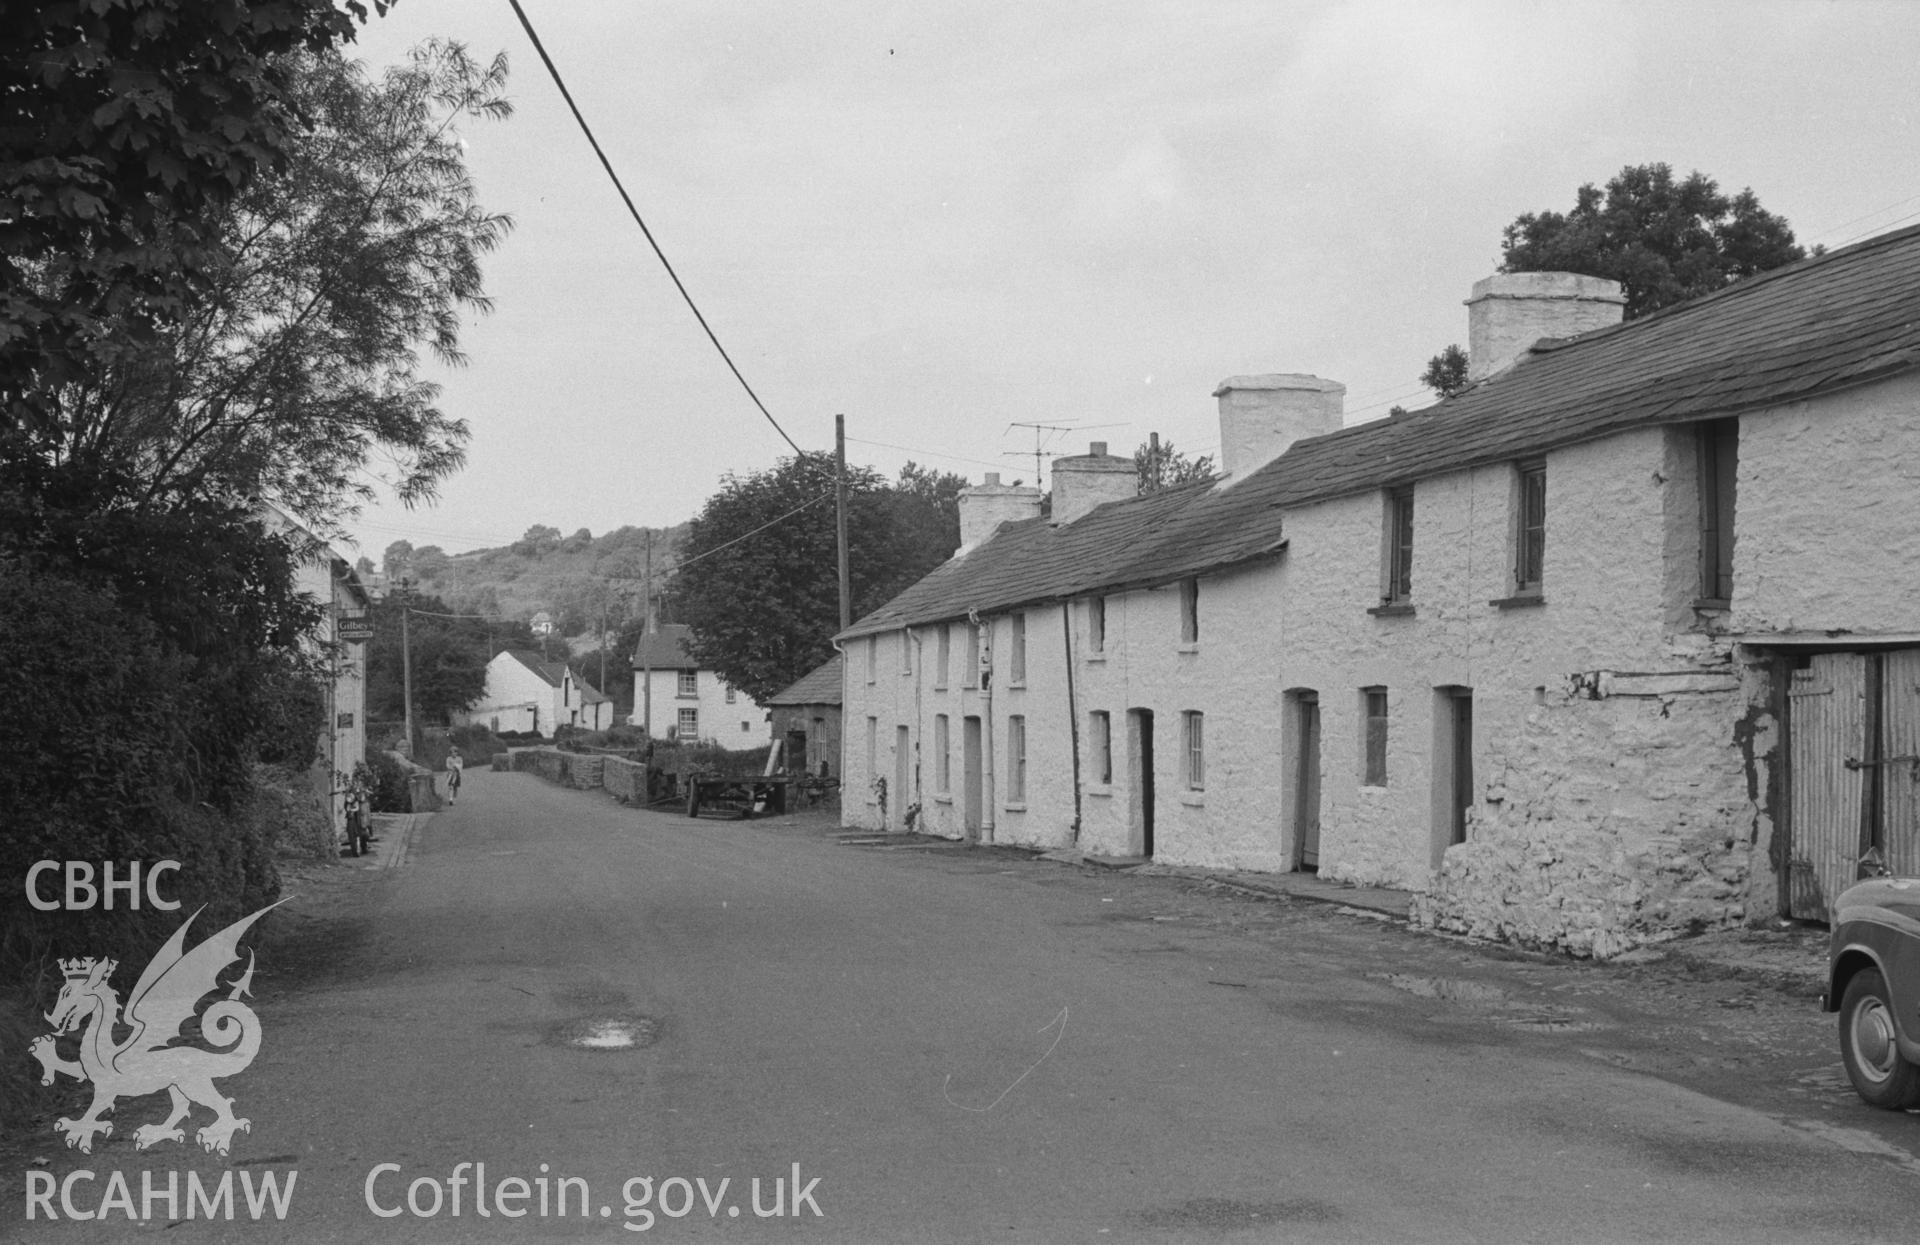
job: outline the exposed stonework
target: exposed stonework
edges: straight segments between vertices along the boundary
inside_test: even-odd
[[[1730,745],[1734,722],[1744,710],[1738,691],[1600,697],[1582,677],[1532,710],[1516,728],[1488,738],[1481,756],[1486,772],[1480,803],[1472,810],[1468,842],[1449,849],[1431,892],[1415,900],[1415,921],[1449,930],[1564,948],[1578,955],[1610,956],[1642,943],[1740,922],[1746,915],[1748,855],[1756,831],[1743,760]]]
[[[551,748],[525,748],[512,750],[512,765],[515,770],[534,773],[550,782],[580,789],[595,789],[602,786],[604,760],[602,756],[568,752]]]

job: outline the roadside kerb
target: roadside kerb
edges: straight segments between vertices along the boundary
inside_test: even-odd
[[[418,827],[432,817],[433,813],[407,813],[395,814],[377,813],[372,815],[375,843],[369,866],[380,869],[392,869],[408,864],[412,842]]]
[[[1322,879],[1315,874],[1303,872],[1271,874],[1161,864],[1139,857],[1108,857],[1065,849],[1040,854],[1041,860],[1121,871],[1143,876],[1160,876],[1207,882],[1244,893],[1269,898],[1296,899],[1354,909],[1406,922],[1412,893],[1382,888],[1356,886]]]

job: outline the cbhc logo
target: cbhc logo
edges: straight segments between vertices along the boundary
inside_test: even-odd
[[[102,861],[97,884],[92,862],[43,860],[33,865],[26,874],[25,889],[30,904],[38,911],[85,911],[98,905],[104,910],[113,911],[115,892],[124,894],[126,909],[137,910],[141,905],[141,861],[129,862],[125,877],[116,878],[114,861]],[[145,895],[149,906],[165,912],[181,908],[179,900],[163,900],[158,893],[158,882],[163,873],[180,869],[180,861],[161,860],[146,870]],[[43,898],[36,887],[41,873],[64,871],[64,887],[54,899]]]

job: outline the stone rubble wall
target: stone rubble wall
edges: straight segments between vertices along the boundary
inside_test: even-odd
[[[602,786],[603,756],[567,752],[552,748],[513,749],[512,767],[517,771],[532,772],[549,782],[578,789],[593,789]]]
[[[647,802],[646,765],[621,758],[608,756],[602,758],[601,785],[614,797],[626,803],[643,804]]]
[[[538,747],[512,749],[507,768],[520,772],[530,772],[554,784],[582,790],[602,789],[624,803],[643,805],[647,803],[647,772],[645,764],[610,755],[576,753],[554,748]]]
[[[1605,958],[1643,944],[1738,923],[1748,916],[1750,856],[1764,833],[1750,796],[1750,766],[1729,743],[1749,709],[1742,688],[1728,675],[1718,690],[1688,688],[1689,675],[1672,677],[1672,691],[1647,687],[1604,696],[1598,686],[1579,684],[1526,715],[1525,722],[1486,741],[1483,799],[1472,811],[1467,842],[1450,848],[1429,892],[1415,896],[1411,913],[1416,924]]]

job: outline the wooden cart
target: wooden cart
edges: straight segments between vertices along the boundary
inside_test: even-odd
[[[786,812],[788,789],[798,780],[786,775],[751,777],[728,777],[713,775],[692,775],[685,780],[688,817],[698,817],[703,810],[727,809],[737,818],[747,818],[764,806],[765,812],[780,813]]]

